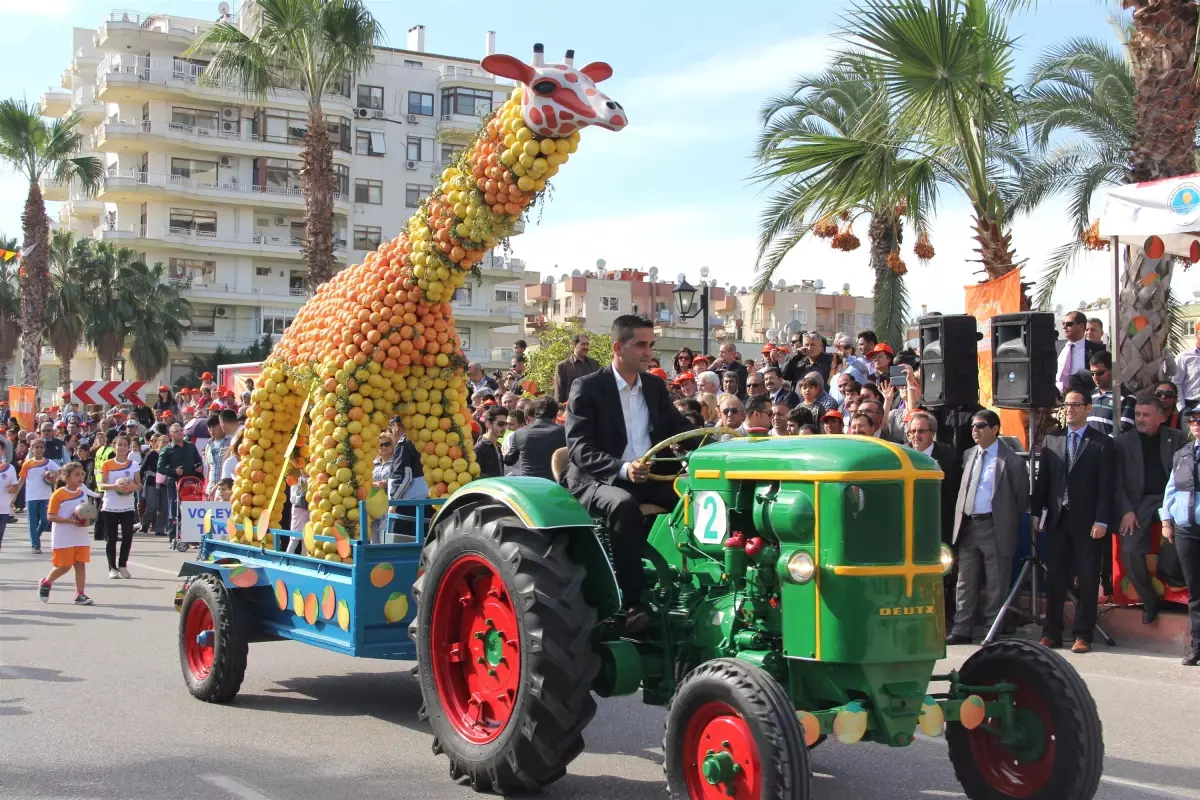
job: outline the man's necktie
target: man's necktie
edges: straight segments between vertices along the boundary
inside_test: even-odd
[[[1068,379],[1072,373],[1073,355],[1074,343],[1068,343],[1068,351],[1060,377],[1060,383],[1065,392]]]
[[[1192,490],[1189,494],[1188,501],[1188,523],[1189,527],[1194,527],[1196,523],[1196,510],[1195,512],[1198,475],[1199,470],[1197,466],[1200,461],[1200,444],[1193,447],[1193,462],[1192,473],[1193,481]]]
[[[1069,503],[1068,481],[1069,476],[1069,472],[1073,466],[1077,454],[1078,438],[1079,434],[1074,431],[1069,431],[1068,436],[1067,471],[1068,475],[1064,477],[1063,507],[1068,507]]]
[[[968,488],[964,513],[970,515],[974,513],[979,477],[980,467],[984,451],[980,450],[976,454],[973,460],[969,471]]]

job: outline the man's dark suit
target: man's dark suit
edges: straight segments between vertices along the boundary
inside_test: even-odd
[[[816,372],[821,375],[823,380],[828,388],[833,355],[829,353],[821,353],[814,362],[804,352],[796,352],[785,363],[782,373],[784,380],[790,382],[794,388],[800,379],[810,372]]]
[[[1113,512],[1116,486],[1112,439],[1088,426],[1082,432],[1073,465],[1067,469],[1069,429],[1056,432],[1046,437],[1042,448],[1031,508],[1036,520],[1046,508],[1045,558],[1047,566],[1047,610],[1043,636],[1057,642],[1061,641],[1063,608],[1073,575],[1078,575],[1079,587],[1073,637],[1091,643],[1094,633],[1103,550],[1108,543],[1108,536],[1093,540],[1090,533],[1094,524],[1103,524],[1110,533],[1117,521]],[[1068,506],[1063,505],[1064,491],[1068,491]]]
[[[481,436],[475,444],[474,448],[476,459],[480,469],[479,478],[501,477],[504,473],[499,449],[485,436]]]
[[[950,544],[953,539],[956,503],[961,475],[960,459],[956,455],[952,446],[935,441],[930,455],[938,464],[944,474],[941,489],[941,536],[944,543]]]
[[[1165,479],[1160,485],[1148,486],[1145,481],[1145,468],[1142,435],[1135,430],[1116,436],[1115,443],[1118,453],[1118,474],[1115,515],[1118,521],[1127,513],[1135,513],[1136,521],[1133,533],[1121,537],[1121,560],[1146,609],[1151,611],[1157,608],[1157,594],[1154,589],[1146,557],[1150,552],[1152,540],[1152,526],[1158,520],[1166,485]],[[1158,432],[1161,475],[1171,475],[1173,455],[1187,443],[1183,432],[1162,425]]]
[[[739,393],[746,394],[746,383],[748,375],[748,371],[745,365],[735,361],[727,366],[719,357],[711,370],[715,373],[723,380],[723,376],[724,372],[731,370],[738,376],[739,382]]]
[[[613,368],[607,368],[574,381],[567,406],[566,437],[570,455],[565,484],[592,516],[603,519],[612,533],[611,541],[618,582],[626,605],[639,604],[644,582],[641,552],[652,522],[639,511],[639,504],[654,504],[669,510],[673,508],[677,499],[670,483],[651,481],[638,485],[621,477],[622,466],[630,459],[625,455],[628,437],[622,405]],[[671,400],[665,383],[658,377],[643,372],[640,376],[641,392],[647,408],[650,440],[653,444],[694,427],[678,410]]]
[[[565,427],[547,419],[535,419],[532,423],[513,432],[509,451],[504,457],[504,464],[513,468],[509,475],[536,477],[554,481],[551,465],[552,457],[555,451],[567,445]]]
[[[801,401],[797,393],[784,386],[779,389],[769,393],[772,403],[782,402],[787,404],[789,408],[795,408]]]

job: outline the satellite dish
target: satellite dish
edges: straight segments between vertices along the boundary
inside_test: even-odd
[[[815,289],[819,291],[824,288],[824,283],[822,279],[817,279],[813,284]]]
[[[570,276],[566,274],[562,274],[561,279],[562,281],[566,281]]]
[[[785,288],[786,284],[783,279],[776,280],[776,290],[782,290]]]
[[[220,2],[218,8],[219,14],[222,16],[228,16],[230,12],[230,5],[226,2]]]
[[[803,330],[803,325],[799,321],[793,320],[787,324],[785,328],[788,333],[791,334],[801,333]]]
[[[849,292],[851,287],[849,283],[845,283],[842,288],[844,292]]]
[[[651,280],[655,280],[658,275],[659,271],[656,266],[651,266],[648,271],[648,274]]]
[[[582,275],[581,271],[577,269],[576,269],[571,272],[572,277],[581,277]]]
[[[1083,310],[1087,309],[1087,303],[1084,301],[1080,301],[1078,305],[1079,310]]]
[[[777,330],[773,328],[769,328],[765,333],[768,340],[774,340],[777,334]]]
[[[710,272],[709,267],[703,265],[700,269],[700,274],[702,278],[707,278]]]
[[[590,278],[594,278],[595,277],[595,273],[593,271],[589,270],[584,272],[584,277]]]
[[[601,258],[596,260],[596,266],[598,270],[603,270],[606,265],[605,259]]]
[[[543,281],[543,283],[548,284],[553,284],[553,280],[552,276],[548,275],[547,275]]]
[[[1059,303],[1055,308],[1055,315],[1061,315],[1063,310],[1063,306]],[[1200,291],[1196,291],[1198,292],[1194,292],[1194,296],[1200,297]]]

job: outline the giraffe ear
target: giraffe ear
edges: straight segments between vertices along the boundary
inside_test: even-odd
[[[481,65],[485,70],[494,75],[511,79],[527,85],[535,74],[534,69],[525,63],[512,56],[504,54],[494,54],[486,57],[482,60]]]
[[[604,62],[591,62],[578,70],[594,82],[592,83],[598,83],[611,77],[613,73],[611,66]]]

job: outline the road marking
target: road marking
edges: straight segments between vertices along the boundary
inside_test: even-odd
[[[1102,783],[1134,789],[1154,796],[1166,798],[1184,798],[1188,800],[1194,800],[1198,796],[1194,793],[1184,793],[1160,786],[1106,775],[1102,775],[1100,779]],[[943,738],[930,737],[920,732],[915,732],[914,738],[921,741],[946,747],[948,742]]]
[[[271,800],[268,797],[228,776],[216,774],[198,776],[203,780],[226,791],[230,794],[243,800]]]
[[[127,562],[131,565],[142,569],[146,569],[170,575],[178,578],[179,569],[170,570],[152,566],[137,562]]]

